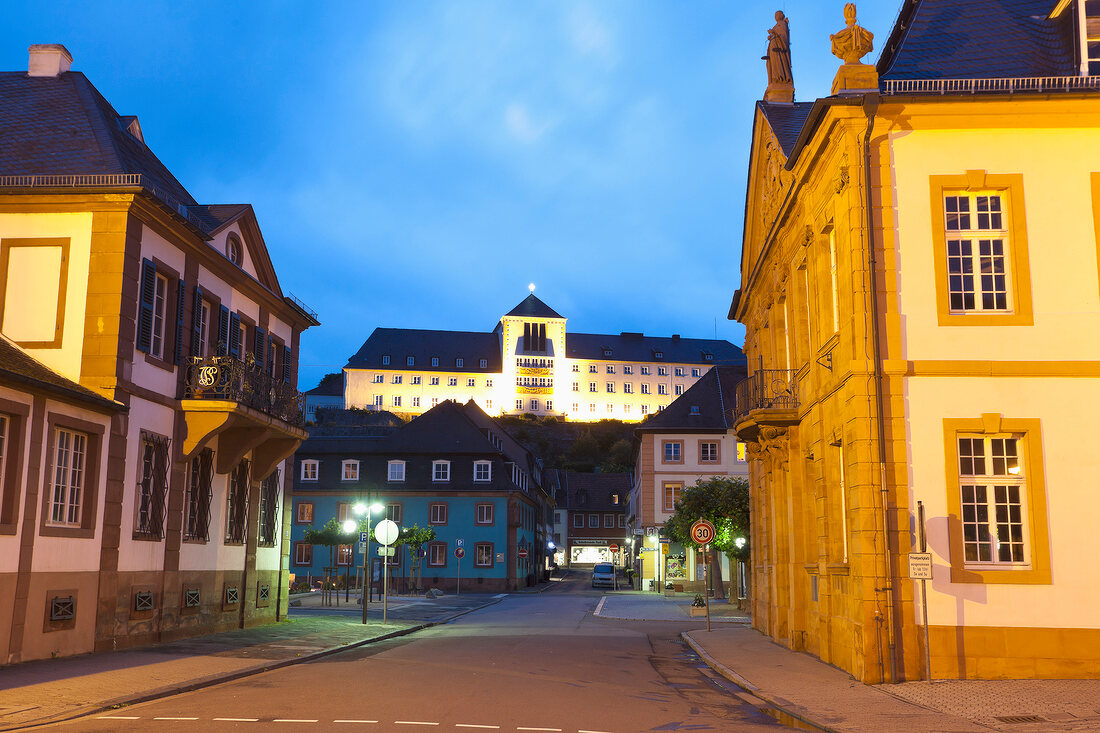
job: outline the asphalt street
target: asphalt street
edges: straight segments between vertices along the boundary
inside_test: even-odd
[[[628,733],[632,731],[731,731],[780,730],[784,727],[740,697],[724,680],[718,679],[678,637],[685,623],[616,621],[591,616],[603,593],[590,590],[583,575],[542,594],[511,594],[499,603],[428,630],[306,663],[60,725],[56,729],[68,731],[208,731],[264,729],[295,731],[346,731],[475,730]]]

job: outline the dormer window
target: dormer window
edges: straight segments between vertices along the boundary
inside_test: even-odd
[[[389,366],[390,364],[390,355],[382,355],[381,364],[384,366]]]
[[[413,356],[407,356],[406,362],[409,367],[415,366],[415,357]]]
[[[431,360],[431,366],[434,367],[438,367],[439,365],[439,358],[437,357],[432,357]]]
[[[654,354],[654,358],[659,359],[663,359],[663,352],[661,351],[655,351]]]
[[[486,369],[487,367],[487,359],[481,359],[479,363],[480,368],[482,369]]]
[[[689,414],[696,416],[700,414],[700,407],[695,405],[690,406]]]
[[[456,358],[455,362],[455,366],[458,368],[462,368],[464,366],[464,362],[463,358]]]
[[[708,361],[713,361],[713,354],[709,353],[704,353],[704,360],[710,362]]]
[[[610,349],[604,349],[603,352],[603,356],[606,357],[611,357],[613,353],[614,352]]]

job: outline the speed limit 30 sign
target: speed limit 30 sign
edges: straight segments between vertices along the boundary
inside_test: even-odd
[[[714,540],[716,533],[715,526],[709,521],[701,518],[693,523],[691,527],[690,532],[692,539],[696,544],[703,545],[709,544]]]

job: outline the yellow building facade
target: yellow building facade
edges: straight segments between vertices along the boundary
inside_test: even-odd
[[[1100,348],[1085,336],[1100,329],[1100,96],[1100,79],[1088,75],[1087,52],[1075,30],[1088,20],[1085,3],[951,3],[923,0],[906,3],[876,68],[845,58],[831,96],[808,103],[759,102],[754,127],[740,285],[730,315],[745,324],[749,378],[737,388],[736,431],[749,445],[753,507],[754,625],[779,642],[809,652],[869,682],[954,678],[1085,677],[1100,669],[1100,625],[1091,603],[1100,574],[1089,558],[1089,517],[1100,504],[1090,485],[1097,461],[1077,443],[1092,430],[1089,406],[1100,397]],[[933,576],[927,583],[927,648],[924,639],[921,583],[909,577],[908,555],[928,549]],[[945,33],[969,35],[975,56],[935,57],[928,50]],[[836,54],[839,41],[870,45],[852,10],[847,31],[832,37]],[[1013,36],[1006,25],[1032,33]]]

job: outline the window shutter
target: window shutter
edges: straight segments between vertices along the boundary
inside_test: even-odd
[[[143,259],[140,288],[140,298],[137,331],[136,347],[140,350],[147,353],[151,352],[156,278],[156,265],[151,259]]]
[[[230,355],[240,358],[243,344],[240,343],[240,316],[236,313],[231,313],[229,317],[230,321],[229,326],[229,335],[228,346]]]
[[[184,360],[183,346],[184,320],[186,289],[185,283],[181,278],[177,283],[177,314],[174,347],[174,356],[176,364],[182,364]]]
[[[203,291],[201,286],[196,285],[194,289],[192,320],[191,349],[191,355],[194,357],[201,357],[205,355],[199,353],[199,349],[202,335],[200,322],[203,300]]]
[[[282,367],[283,375],[283,381],[290,385],[291,381],[292,349],[284,346],[283,351],[283,363]]]
[[[254,330],[254,354],[257,365],[261,370],[264,366],[266,353],[266,334],[265,330],[257,326]]]
[[[230,314],[228,308],[220,305],[218,335],[218,345],[217,352],[220,356],[228,354],[230,325]]]
[[[278,348],[273,336],[269,334],[268,337],[268,364],[267,366],[269,375],[274,379],[276,375]]]

